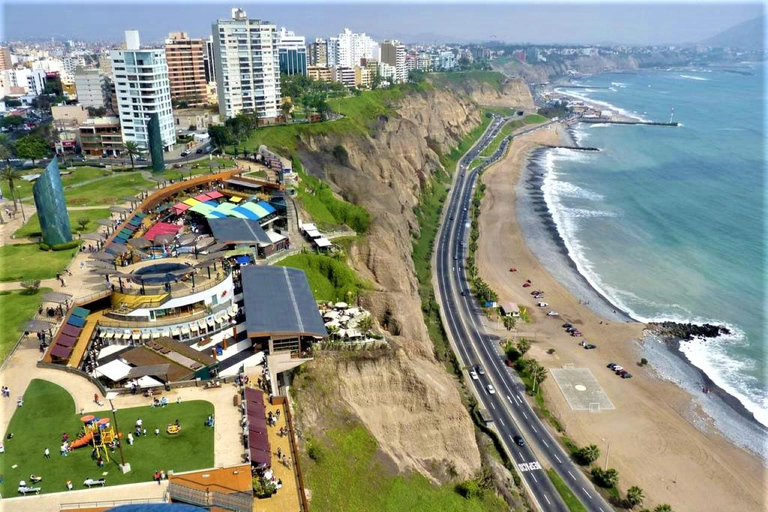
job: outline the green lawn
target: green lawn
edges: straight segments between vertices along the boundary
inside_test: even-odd
[[[131,465],[132,471],[123,475],[119,470],[120,454],[116,451],[102,469],[91,458],[91,447],[82,447],[74,450],[66,457],[60,456],[61,434],[66,431],[73,440],[82,426],[72,398],[66,390],[55,384],[35,378],[24,395],[24,406],[16,410],[7,430],[15,435],[11,440],[4,440],[5,452],[0,458],[0,466],[3,477],[0,489],[4,498],[17,495],[18,481],[25,480],[29,483],[29,474],[43,476],[39,485],[42,493],[65,491],[65,482],[71,479],[76,489],[82,489],[85,478],[100,478],[104,471],[107,485],[115,485],[151,481],[155,470],[173,471],[178,472],[213,467],[214,463],[213,444],[215,431],[204,426],[205,418],[214,412],[212,404],[206,401],[173,402],[164,408],[153,409],[148,406],[117,411],[117,421],[124,433],[132,430],[137,418],[142,418],[148,433],[147,437],[137,438],[133,446],[123,443],[125,459]],[[181,422],[182,432],[176,436],[165,434],[165,426],[177,419]],[[46,447],[51,451],[51,459],[47,460],[43,454]],[[156,427],[161,429],[161,435],[156,437],[153,432]],[[105,417],[103,412],[94,415]]]
[[[523,120],[526,124],[534,124],[543,123],[549,120],[544,116],[537,114],[532,114],[524,117]]]
[[[65,268],[79,249],[77,248],[60,251],[44,251],[40,249],[38,244],[20,244],[0,246],[0,282],[17,281],[28,279],[44,279],[53,278]]]
[[[123,202],[120,198],[124,196],[131,196],[145,190],[155,188],[158,183],[144,178],[140,172],[122,172],[76,188],[65,189],[65,196],[68,206],[76,206],[111,205]]]
[[[504,76],[500,73],[495,71],[486,71],[476,70],[478,71],[454,72],[429,73],[428,78],[437,84],[441,84],[445,85],[452,84],[462,84],[470,80],[488,84],[498,91],[501,91],[501,84],[504,80]]]
[[[405,511],[412,512],[440,511],[445,512],[478,512],[506,510],[505,504],[489,490],[483,491],[481,497],[464,498],[449,484],[440,486],[432,485],[424,476],[414,473],[403,475],[394,475],[383,466],[375,438],[362,426],[347,423],[342,427],[330,429],[324,433],[323,439],[312,439],[309,453],[313,456],[304,465],[306,484],[312,491],[312,512],[350,512],[354,511],[381,512]]]
[[[89,233],[97,230],[98,225],[95,221],[99,219],[110,218],[111,212],[107,209],[93,209],[89,210],[69,210],[70,225],[73,233],[80,232],[80,226],[77,221],[80,219],[88,219],[89,223],[85,227],[82,233]],[[34,213],[22,227],[14,233],[14,237],[18,238],[33,237],[41,236],[41,230],[37,213]]]
[[[350,302],[349,292],[353,293],[351,297],[355,298],[361,290],[366,287],[366,283],[359,278],[353,269],[337,258],[313,253],[302,253],[286,257],[275,265],[302,269],[306,274],[316,301],[343,301]]]
[[[557,473],[554,469],[547,469],[546,472],[550,479],[568,508],[572,512],[587,512],[587,510],[573,493],[567,485]]]
[[[4,361],[21,334],[20,328],[26,321],[31,320],[42,301],[42,295],[51,290],[47,288],[43,288],[32,294],[23,294],[22,290],[6,291],[0,291],[0,324],[3,328],[0,332],[0,362]]]
[[[66,187],[102,177],[111,173],[105,169],[90,167],[73,167],[68,169],[64,169],[60,167],[62,184],[66,189]],[[19,197],[23,198],[32,196],[32,192],[33,182],[21,180],[15,182],[17,198]],[[8,184],[7,182],[3,181],[0,186],[4,196],[10,198]],[[31,171],[26,171],[22,174],[40,174],[44,169],[36,169]]]

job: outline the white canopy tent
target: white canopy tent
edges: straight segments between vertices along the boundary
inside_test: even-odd
[[[103,365],[97,367],[94,371],[94,375],[98,377],[104,377],[114,382],[118,382],[126,378],[132,367],[118,358]]]

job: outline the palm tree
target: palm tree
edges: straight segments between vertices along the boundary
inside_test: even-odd
[[[281,109],[283,115],[286,122],[288,121],[288,117],[292,109],[292,105],[291,103],[286,101],[282,104]]]
[[[654,510],[654,512],[674,512],[669,504],[659,504]]]
[[[642,504],[644,497],[644,492],[640,487],[636,486],[631,486],[627,491],[626,501],[629,508],[634,508],[634,507]]]
[[[523,355],[529,350],[531,346],[531,342],[528,339],[522,338],[518,341],[517,347],[521,354],[522,355]]]
[[[505,316],[503,319],[503,324],[506,330],[509,332],[515,328],[516,323],[516,319],[513,317],[509,316]]]
[[[546,379],[547,375],[547,370],[535,360],[531,359],[528,365],[528,372],[530,376],[534,382],[533,391],[535,393],[537,384],[539,385]]]
[[[600,450],[596,445],[592,444],[592,445],[585,446],[579,449],[576,455],[577,460],[582,464],[587,465],[595,461],[599,458],[600,454]]]
[[[123,149],[125,154],[129,156],[131,163],[132,170],[135,171],[134,158],[140,156],[143,152],[140,146],[136,142],[132,141],[126,141],[123,145]]]
[[[21,174],[18,170],[6,165],[7,166],[0,171],[0,179],[8,183],[9,188],[13,203],[14,209],[15,211],[17,207],[15,193],[15,187],[14,182],[21,179]]]

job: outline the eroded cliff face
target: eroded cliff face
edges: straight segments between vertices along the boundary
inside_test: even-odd
[[[479,104],[484,106],[503,107],[510,107],[531,110],[535,109],[534,101],[529,88],[523,80],[518,78],[510,79],[505,78],[500,85],[499,90],[489,83],[479,81],[472,79],[468,79],[461,83],[456,85],[462,93],[466,94]]]
[[[393,459],[401,470],[416,470],[439,482],[449,476],[472,478],[480,468],[480,457],[471,420],[461,401],[457,382],[434,357],[432,344],[423,321],[417,281],[411,256],[412,236],[419,229],[414,209],[424,188],[430,184],[429,176],[442,169],[437,151],[447,152],[481,122],[481,112],[470,99],[448,91],[434,89],[421,93],[410,93],[396,105],[397,115],[379,119],[372,135],[308,138],[301,141],[300,157],[307,171],[323,178],[345,199],[365,207],[371,214],[372,222],[365,240],[355,244],[350,252],[351,263],[362,276],[375,284],[376,290],[366,296],[365,303],[381,326],[390,332],[394,347],[392,355],[354,364],[329,354],[311,363],[335,376],[324,384],[360,418],[377,439],[382,450]],[[332,148],[343,145],[350,157],[344,166],[334,158]],[[299,405],[311,418],[320,413],[317,404],[303,403]]]

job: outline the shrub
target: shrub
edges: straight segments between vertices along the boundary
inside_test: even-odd
[[[551,348],[547,350],[547,353],[550,354],[550,355],[555,353],[557,351],[553,348]]]
[[[46,244],[41,242],[39,245],[40,249],[44,251],[51,251],[51,247]]]
[[[314,442],[310,441],[308,445],[307,453],[310,458],[311,459],[318,463],[322,463],[324,459],[324,452],[321,446],[320,446]]]
[[[468,480],[458,484],[456,487],[456,492],[464,498],[469,499],[482,498],[483,493],[483,489],[477,481],[473,480]]]
[[[577,462],[582,465],[588,465],[598,459],[600,454],[599,448],[595,444],[583,447],[577,450],[574,455]]]
[[[640,362],[639,363],[640,366],[644,366],[648,364],[648,360],[645,358],[641,358]]]
[[[618,472],[613,468],[609,468],[605,471],[598,467],[592,467],[591,474],[595,483],[600,487],[609,488],[616,486],[618,482],[619,476]]]
[[[75,240],[61,244],[56,244],[50,247],[50,250],[57,251],[61,251],[70,249],[78,247],[82,242],[82,240]]]

